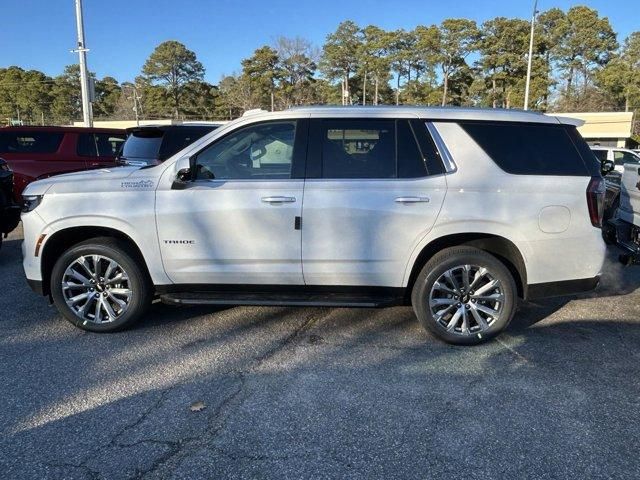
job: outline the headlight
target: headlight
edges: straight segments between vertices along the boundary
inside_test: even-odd
[[[23,203],[22,212],[24,213],[32,211],[42,202],[43,195],[27,195],[23,197]]]

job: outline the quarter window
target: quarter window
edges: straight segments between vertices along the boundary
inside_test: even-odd
[[[578,146],[573,142],[582,142],[584,148],[589,149],[578,134],[573,140],[563,125],[531,124],[521,123],[461,122],[460,125],[497,165],[505,171],[512,174],[576,176],[588,175],[589,171],[585,161],[578,151]],[[594,156],[590,154],[591,163],[595,164]]]
[[[215,142],[197,155],[196,162],[196,179],[286,179],[291,178],[291,174],[296,126],[296,121],[283,121],[263,123],[246,127],[232,133]]]
[[[4,132],[0,133],[0,153],[30,153],[34,154],[53,153],[57,151],[62,141],[64,134],[56,132],[45,132],[16,131],[12,132]]]

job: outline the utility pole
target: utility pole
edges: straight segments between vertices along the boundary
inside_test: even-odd
[[[534,36],[535,21],[537,13],[537,0],[534,0],[534,4],[533,13],[531,21],[530,39],[528,60],[527,73],[525,92],[524,106],[524,110],[528,110],[530,88],[531,76],[533,54]]]
[[[76,19],[77,29],[77,50],[73,50],[79,54],[79,62],[81,82],[82,107],[83,113],[83,121],[85,127],[91,127],[93,124],[92,114],[90,101],[89,82],[86,59],[86,53],[88,50],[85,45],[82,6],[82,0],[75,0]]]

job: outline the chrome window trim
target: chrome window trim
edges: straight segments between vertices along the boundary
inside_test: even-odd
[[[445,173],[452,173],[456,171],[457,167],[450,153],[438,131],[436,126],[432,122],[428,121],[425,122],[427,129],[433,140],[439,153],[445,168]]]

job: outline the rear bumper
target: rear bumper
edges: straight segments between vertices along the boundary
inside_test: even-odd
[[[600,275],[591,278],[534,284],[529,284],[527,290],[526,300],[569,295],[587,292],[595,289],[598,285],[600,281]]]

